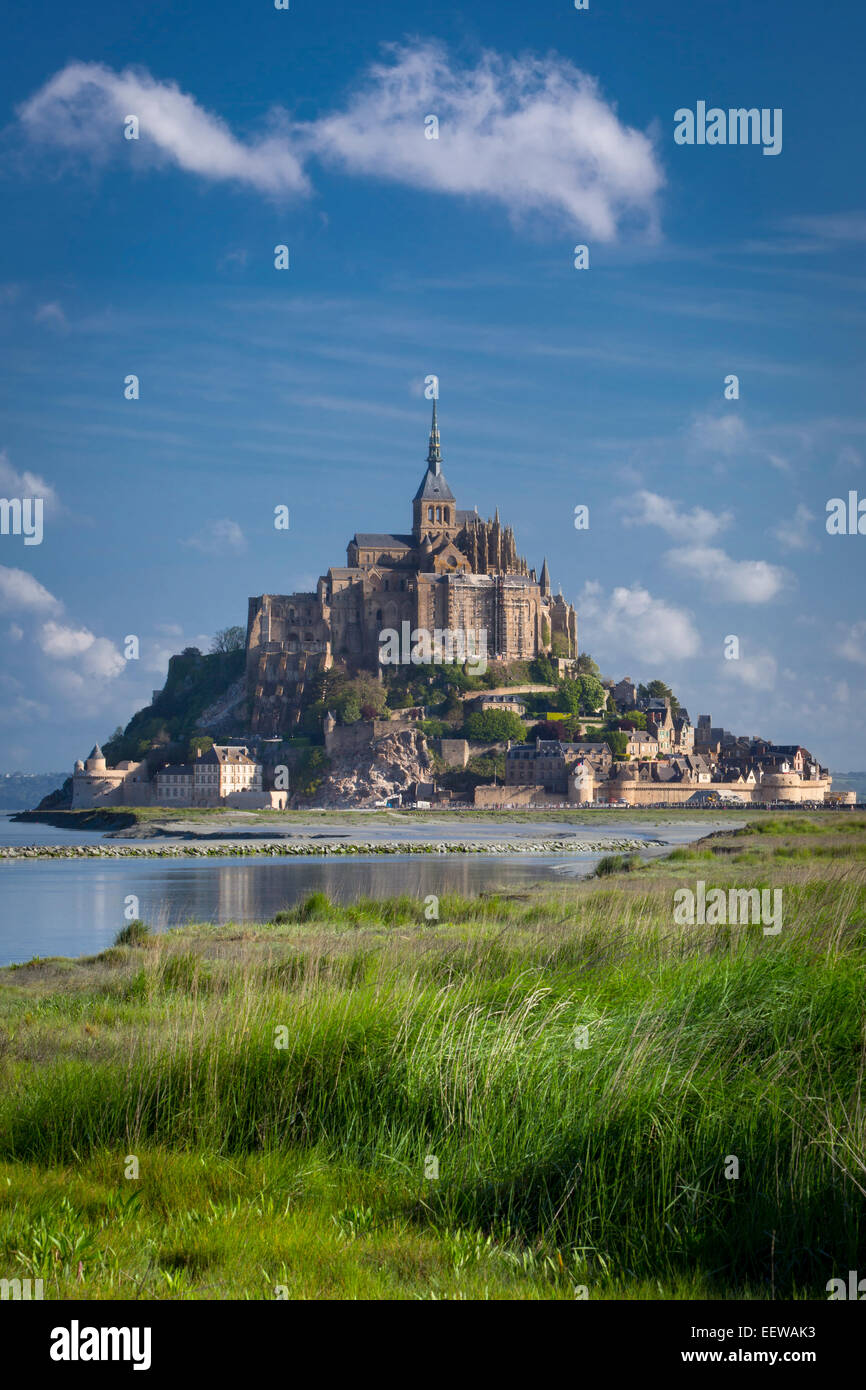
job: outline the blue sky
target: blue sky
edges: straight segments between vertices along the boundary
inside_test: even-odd
[[[0,395],[0,495],[45,497],[44,542],[0,535],[0,767],[38,770],[69,765],[161,686],[169,653],[246,618],[247,595],[311,587],[356,530],[406,530],[426,451],[425,376],[438,374],[444,469],[460,504],[511,521],[531,565],[547,555],[554,583],[578,606],[580,642],[612,677],[666,678],[690,710],[739,731],[804,744],[834,769],[866,766],[861,717],[866,656],[863,537],[826,534],[827,500],[866,488],[866,410],[863,406],[866,218],[857,60],[865,37],[860,7],[773,3],[694,7],[546,0],[533,6],[306,3],[115,5],[19,7],[0,57],[4,108],[0,120]],[[697,105],[782,109],[783,150],[768,158],[759,146],[676,145],[673,112]],[[125,635],[140,636],[140,660],[122,660]],[[291,530],[274,530],[273,508],[290,506]],[[139,115],[140,140],[123,139],[125,115]],[[589,246],[589,270],[573,269],[574,245]],[[290,247],[290,270],[274,269],[275,245]],[[140,377],[140,400],[123,399],[127,374]],[[590,507],[589,530],[574,530],[575,505]],[[728,374],[739,376],[739,400],[723,398]],[[428,114],[440,119],[438,142],[423,136]],[[729,635],[740,639],[740,660],[723,658]]]

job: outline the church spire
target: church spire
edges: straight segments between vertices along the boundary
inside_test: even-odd
[[[546,556],[543,563],[540,579],[540,586],[542,595],[549,596],[551,592],[550,576]]]
[[[429,439],[429,446],[427,460],[429,469],[437,475],[441,474],[441,456],[440,439],[437,415],[437,400],[434,396],[433,401],[432,421]]]

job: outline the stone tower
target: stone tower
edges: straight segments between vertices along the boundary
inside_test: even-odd
[[[413,500],[413,534],[419,541],[427,537],[433,542],[455,536],[458,531],[456,501],[443,473],[437,413],[437,403],[434,398],[432,419],[427,460],[427,470]]]

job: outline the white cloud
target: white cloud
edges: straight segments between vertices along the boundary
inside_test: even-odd
[[[43,652],[50,657],[59,661],[76,661],[81,676],[105,680],[115,678],[125,670],[126,663],[122,655],[113,643],[105,638],[97,638],[88,628],[75,628],[50,621],[43,624],[38,635],[39,644]]]
[[[593,644],[598,639],[599,652],[604,651],[604,660],[621,659],[632,664],[639,661],[648,664],[693,657],[701,646],[699,635],[690,613],[652,595],[639,585],[632,587],[618,586],[606,597],[597,581],[586,582],[578,601],[579,618],[591,629]]]
[[[626,525],[656,525],[672,536],[682,537],[686,535],[698,542],[708,540],[730,524],[733,514],[729,511],[714,513],[698,505],[690,511],[680,510],[676,501],[642,489],[634,499],[636,510],[633,515],[626,518]]]
[[[60,146],[104,162],[112,149],[124,150],[123,123],[130,113],[139,118],[141,151],[155,160],[174,164],[186,171],[219,180],[234,180],[270,194],[307,193],[310,187],[297,156],[290,148],[283,116],[275,112],[268,132],[248,142],[238,139],[218,116],[206,111],[172,82],[159,82],[144,70],[127,69],[119,73],[101,63],[71,62],[17,109],[20,118],[32,140]]]
[[[777,660],[771,655],[768,653],[756,656],[742,656],[736,660],[723,660],[722,665],[723,676],[741,683],[751,688],[765,690],[771,689],[775,686],[777,677]]]
[[[96,638],[85,653],[81,665],[85,674],[96,679],[107,680],[114,679],[125,671],[127,664],[122,654],[108,638]]]
[[[58,500],[55,489],[40,476],[29,471],[18,472],[12,465],[5,451],[0,451],[0,495],[7,497],[22,497],[41,498],[46,507],[57,506]]]
[[[718,416],[700,415],[693,420],[690,431],[690,437],[694,446],[702,451],[721,454],[728,456],[745,447],[749,438],[747,429],[741,416],[734,411],[730,411]]]
[[[22,640],[24,636],[24,631],[18,624],[13,622],[10,625],[8,629],[8,635],[12,641],[18,642]]]
[[[720,548],[697,546],[678,548],[667,552],[665,559],[669,565],[693,575],[706,585],[712,598],[748,603],[763,603],[772,600],[783,588],[787,580],[787,571],[762,560],[737,561]]]
[[[866,621],[860,620],[852,625],[845,634],[843,639],[837,648],[837,653],[846,659],[860,665],[866,665]]]
[[[246,540],[242,529],[234,520],[220,519],[209,523],[197,536],[191,537],[184,542],[187,546],[198,550],[202,553],[212,555],[223,555],[227,552],[240,555],[246,548]]]
[[[65,660],[81,654],[91,646],[94,640],[94,634],[87,629],[76,629],[51,621],[45,623],[40,630],[39,645],[46,654],[60,660]]]
[[[460,67],[440,44],[389,45],[386,62],[374,64],[342,110],[324,114],[313,122],[297,123],[282,109],[272,110],[264,134],[244,140],[172,82],[160,82],[144,70],[115,71],[100,63],[71,62],[19,107],[18,116],[31,139],[104,162],[123,148],[122,124],[129,113],[140,118],[140,143],[135,153],[214,180],[235,180],[268,195],[307,194],[312,190],[305,166],[312,156],[359,175],[452,195],[495,199],[514,217],[549,213],[601,241],[614,240],[623,222],[634,221],[654,231],[663,174],[649,135],[623,124],[594,79],[558,57],[510,59],[489,51],[482,54],[475,67]],[[429,113],[439,119],[439,139],[426,140],[424,121]]]
[[[54,596],[30,574],[21,570],[0,565],[0,605],[4,610],[19,613],[26,611],[40,612],[58,611],[62,606]]]
[[[656,198],[664,179],[649,136],[620,122],[614,107],[602,97],[596,81],[562,59],[508,59],[487,50],[474,68],[459,68],[442,45],[426,43],[390,49],[391,63],[372,66],[365,87],[352,98],[344,111],[320,118],[314,129],[314,144],[321,156],[340,162],[348,171],[451,194],[482,196],[503,203],[514,216],[539,211],[558,214],[602,241],[615,239],[620,219],[637,214],[644,223],[654,226]],[[439,140],[424,139],[423,119],[431,112],[439,118]]]
[[[779,454],[774,452],[767,453],[768,462],[779,471],[784,473],[788,473],[792,472],[792,467],[789,461]]]
[[[812,524],[816,519],[814,514],[803,504],[798,505],[792,518],[781,521],[771,532],[784,547],[797,550],[816,549],[817,545],[810,530]]]

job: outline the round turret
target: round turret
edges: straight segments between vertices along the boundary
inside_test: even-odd
[[[760,784],[760,796],[763,801],[795,802],[803,799],[803,782],[798,773],[790,772],[772,772],[765,774]]]
[[[97,743],[92,750],[85,763],[85,769],[89,772],[99,772],[106,771],[107,767],[105,758],[100,746]]]

